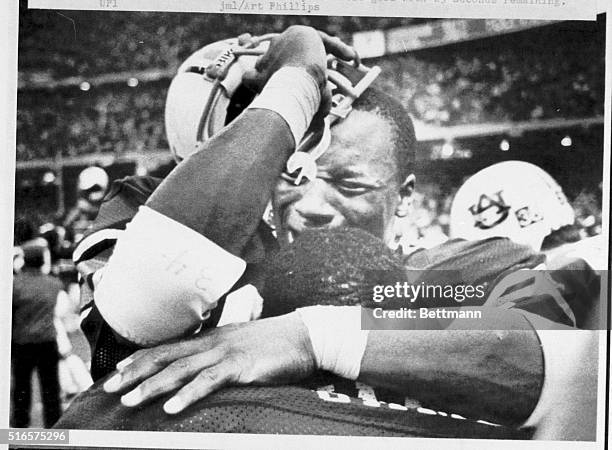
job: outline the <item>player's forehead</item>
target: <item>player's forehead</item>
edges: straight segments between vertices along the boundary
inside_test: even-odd
[[[317,164],[320,168],[338,170],[342,169],[347,172],[365,172],[376,175],[383,174],[391,175],[397,168],[393,139],[394,133],[392,123],[375,112],[355,110],[344,120],[332,128],[332,137],[330,147],[318,160]]]

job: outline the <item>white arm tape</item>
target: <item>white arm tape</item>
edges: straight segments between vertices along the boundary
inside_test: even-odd
[[[94,300],[102,316],[117,333],[134,343],[145,346],[151,346],[195,331],[208,316],[220,297],[231,288],[245,270],[246,263],[193,230],[146,206],[142,206],[117,242],[113,253],[94,292]]]
[[[318,368],[329,371],[344,378],[355,380],[359,376],[361,361],[365,351],[369,331],[361,329],[361,306],[310,306],[296,310],[300,316],[308,330]]]
[[[321,99],[321,94],[315,79],[305,69],[296,67],[283,67],[273,74],[268,81],[259,96],[250,104],[247,108],[265,109],[275,111],[286,121],[293,135],[296,147],[299,144],[319,107]]]
[[[561,329],[559,325],[531,313],[522,312],[534,327],[540,341],[544,359],[544,381],[539,400],[534,410],[523,426],[535,428],[534,439],[575,440],[595,440],[597,412],[598,341],[597,330]]]
[[[242,323],[258,319],[261,314],[263,306],[263,300],[255,286],[248,284],[227,295],[224,303],[223,310],[217,325],[219,327],[233,323]]]

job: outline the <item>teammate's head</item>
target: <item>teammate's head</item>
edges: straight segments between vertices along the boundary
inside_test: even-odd
[[[371,87],[353,104],[353,110],[349,116],[332,127],[331,147],[317,160],[318,177],[297,187],[286,180],[280,180],[276,187],[273,198],[274,216],[280,243],[290,242],[298,235],[309,229],[332,229],[342,227],[354,227],[364,229],[388,243],[395,237],[394,218],[406,214],[414,184],[413,167],[416,141],[411,119],[398,101]]]
[[[455,195],[451,209],[450,225],[451,237],[475,240],[498,236],[506,237],[518,243],[529,245],[536,251],[540,250],[544,238],[553,231],[574,222],[574,213],[561,188],[551,176],[536,165],[521,161],[506,161],[485,168],[468,179]]]
[[[355,305],[372,306],[374,287],[378,285],[392,285],[406,280],[406,276],[401,259],[379,239],[364,231],[354,228],[347,229],[341,228],[333,230],[309,230],[300,235],[292,245],[284,247],[269,257],[266,265],[268,272],[263,293],[264,302],[262,316],[266,317],[284,314],[301,307],[313,305],[325,305],[346,306]]]

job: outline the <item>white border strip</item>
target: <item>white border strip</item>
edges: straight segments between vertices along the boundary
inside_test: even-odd
[[[599,5],[601,10],[606,12],[605,82],[604,105],[604,150],[602,194],[602,234],[605,242],[610,242],[611,177],[612,119],[612,20],[611,16],[612,10],[612,2],[608,0],[602,0]],[[606,393],[612,400],[612,381],[608,387],[608,392],[606,392],[606,373],[610,379],[611,366],[606,367],[606,357],[610,355],[611,349],[607,347],[607,336],[610,332],[601,331],[600,336],[600,363],[598,401],[598,441],[604,441],[605,425],[609,425],[608,431],[612,429],[612,414],[605,409]],[[609,304],[606,311],[608,319],[608,325],[612,325],[612,309]],[[607,247],[606,259],[610,262],[610,246]],[[607,285],[609,296],[612,286]],[[608,415],[606,424],[606,412]]]
[[[597,0],[300,0],[296,1],[278,0],[29,0],[28,7],[38,9],[132,11],[155,11],[178,12],[303,15],[377,16],[396,17],[482,18],[533,19],[556,20],[594,20],[598,8]]]
[[[512,450],[521,449],[570,449],[599,450],[602,446],[589,442],[529,441],[498,440],[443,439],[388,437],[365,437],[276,435],[191,433],[177,432],[139,432],[117,431],[80,431],[70,431],[70,446],[84,445],[93,446],[138,448],[149,447],[169,449],[191,449],[216,448],[231,449],[236,448],[263,449],[278,448],[287,449],[320,450],[328,448],[342,448],[363,449],[385,448],[387,450],[413,448],[423,450],[443,448],[462,449]]]
[[[442,440],[426,439],[259,435],[96,431],[71,431],[72,446],[90,445],[94,446],[140,448],[146,447],[167,448],[247,448],[292,448],[317,449],[349,445],[354,448],[404,448],[411,445],[418,448],[499,449],[531,448],[536,449],[601,449],[604,428],[599,426],[599,443],[501,441],[479,440]],[[7,45],[2,46],[1,54],[4,65],[2,72],[2,88],[6,89],[3,104],[6,120],[0,124],[0,139],[7,144],[5,156],[7,164],[1,165],[2,183],[0,190],[0,205],[4,208],[0,223],[5,248],[9,250],[12,234],[15,156],[14,147],[15,138],[16,72],[17,0],[10,0],[0,16],[0,26],[8,34]],[[554,11],[546,11],[544,16],[511,15],[498,8],[492,8],[484,13],[467,15],[468,7],[460,11],[449,4],[442,6],[444,10],[422,6],[417,11],[407,8],[390,12],[383,8],[369,5],[369,0],[356,0],[351,3],[350,15],[389,15],[395,16],[408,14],[414,17],[434,16],[439,17],[495,17],[561,19],[566,17],[557,16]],[[611,71],[612,23],[608,16],[606,59],[606,94],[604,151],[603,212],[604,236],[609,236],[610,200],[610,127]],[[170,11],[213,11],[220,2],[199,0],[169,1],[153,1],[116,0],[117,7],[113,10]],[[109,9],[100,7],[100,0],[30,0],[30,7],[57,9]],[[0,265],[0,290],[6,298],[10,298],[12,276],[9,259],[5,257]],[[572,19],[592,19],[594,12],[593,2],[576,0],[566,2],[576,8],[571,14]],[[603,415],[605,382],[605,332],[602,332],[600,378],[600,425],[606,421]],[[347,9],[340,9],[349,2],[332,2],[327,0],[326,9],[318,11],[319,15],[342,15]],[[1,356],[3,361],[9,361],[10,326],[4,326],[2,330]],[[2,383],[0,394],[1,405],[8,405],[9,383]],[[3,302],[0,312],[0,320],[9,325],[9,302]],[[0,408],[3,428],[8,426],[8,408]],[[372,9],[366,14],[354,7],[353,3],[367,4]],[[606,7],[611,11],[609,2],[599,2],[600,11]],[[4,365],[4,379],[8,380],[9,367]],[[401,0],[386,0],[390,4],[399,4]],[[328,12],[336,7],[336,13]],[[0,448],[8,447],[0,443]]]
[[[0,46],[0,59],[2,66],[0,73],[0,110],[4,116],[0,123],[0,142],[2,146],[2,159],[0,163],[0,235],[0,256],[0,296],[3,300],[0,305],[0,340],[0,362],[8,362],[1,365],[0,378],[4,381],[0,382],[0,427],[7,428],[9,423],[10,397],[10,380],[11,324],[12,273],[11,252],[13,237],[14,205],[16,123],[17,85],[17,53],[18,5],[17,1],[12,0],[3,4],[0,24],[4,45]],[[0,448],[6,447],[0,443]]]

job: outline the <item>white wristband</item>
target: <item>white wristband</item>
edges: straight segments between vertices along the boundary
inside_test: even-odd
[[[190,228],[146,206],[142,206],[118,241],[94,293],[94,300],[102,316],[117,333],[134,343],[145,346],[155,345],[197,330],[201,323],[217,305],[217,300],[235,284],[245,270],[246,263]]]
[[[276,112],[286,121],[294,137],[296,148],[302,139],[320,105],[321,95],[318,85],[315,80],[305,69],[297,67],[283,67],[273,74],[268,81],[259,96],[247,108],[268,109]]]
[[[329,371],[344,378],[355,380],[359,375],[361,363],[366,347],[369,331],[361,329],[361,306],[310,306],[296,310],[300,316],[308,330],[318,368]]]

